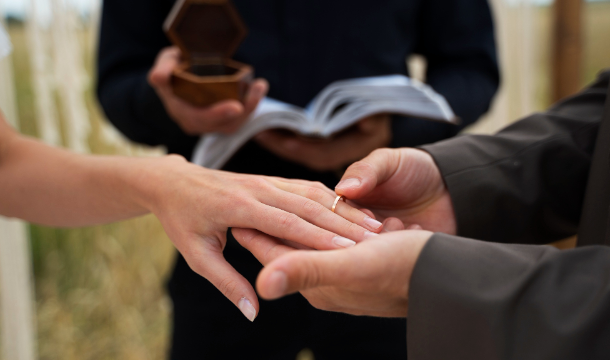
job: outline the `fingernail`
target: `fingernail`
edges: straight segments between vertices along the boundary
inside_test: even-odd
[[[359,179],[355,178],[351,178],[340,181],[337,185],[335,189],[339,188],[344,189],[349,188],[353,188],[358,187],[361,185],[361,181]]]
[[[367,231],[366,231],[364,235],[364,239],[366,240],[374,238],[379,236],[379,234],[373,232]]]
[[[339,236],[335,236],[333,239],[333,243],[338,246],[345,248],[348,248],[353,246],[356,244],[355,241]]]
[[[273,298],[277,298],[285,295],[287,287],[287,277],[285,273],[281,271],[275,271],[269,276],[268,285],[269,283],[268,289],[269,295]]]
[[[243,297],[238,303],[238,307],[245,317],[252,322],[255,320],[256,316],[256,311],[254,307],[247,298]]]
[[[364,222],[368,228],[373,230],[377,230],[382,227],[382,223],[370,217],[366,216],[364,219]]]

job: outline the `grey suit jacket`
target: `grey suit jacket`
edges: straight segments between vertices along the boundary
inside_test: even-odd
[[[409,292],[408,351],[410,360],[437,359],[610,359],[610,247],[596,245],[608,241],[610,198],[610,100],[606,105],[610,76],[608,71],[600,74],[596,82],[580,93],[561,102],[545,112],[527,117],[493,136],[465,136],[424,147],[437,162],[453,201],[460,238],[436,233],[423,250],[414,271]],[[549,246],[534,245],[561,239],[577,233],[581,244],[591,245],[561,252]]]

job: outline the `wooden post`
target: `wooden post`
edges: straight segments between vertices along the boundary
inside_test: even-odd
[[[581,32],[582,0],[555,0],[553,11],[554,13],[552,63],[552,101],[554,102],[577,92],[581,87],[582,38]]]

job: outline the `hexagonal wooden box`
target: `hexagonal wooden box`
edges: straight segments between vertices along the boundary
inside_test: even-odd
[[[242,20],[230,0],[178,0],[164,23],[164,29],[172,42],[182,50],[182,60],[174,70],[172,76],[172,84],[175,94],[185,100],[195,105],[202,106],[207,106],[223,100],[234,99],[243,102],[247,90],[253,78],[253,67],[230,59],[241,42],[247,34],[247,30]]]

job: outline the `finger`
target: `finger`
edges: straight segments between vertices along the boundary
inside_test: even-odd
[[[365,196],[369,193],[377,186],[384,182],[392,176],[400,164],[400,152],[392,149],[380,149],[374,151],[364,159],[349,166],[342,178],[335,188],[336,194],[345,196],[349,199],[358,199]]]
[[[279,182],[290,183],[297,184],[305,186],[309,186],[318,188],[329,194],[330,196],[335,197],[337,194],[322,183],[318,181],[313,181],[297,179],[291,179],[269,176],[264,177],[275,184]]]
[[[170,84],[170,80],[172,72],[178,64],[180,55],[180,50],[176,47],[169,47],[164,49],[160,52],[150,73],[148,78],[150,85],[158,87],[168,87]]]
[[[405,230],[405,227],[403,223],[400,219],[394,218],[388,218],[384,221],[383,226],[384,232],[388,232]]]
[[[255,292],[251,284],[228,263],[220,251],[203,246],[198,249],[183,254],[191,269],[208,280],[226,297],[237,307],[248,320],[254,321],[259,311],[259,303]]]
[[[324,252],[314,251],[294,251],[282,255],[267,265],[260,273],[257,279],[256,287],[260,296],[266,299],[276,299],[289,294],[321,286],[343,285],[346,280],[345,269],[353,269],[354,265],[350,255],[352,249]]]
[[[262,98],[266,95],[269,88],[268,82],[264,79],[257,79],[251,85],[245,100],[244,105],[245,109],[245,113],[248,115],[255,110]]]
[[[279,181],[273,183],[280,189],[284,191],[276,197],[266,197],[263,201],[269,205],[280,208],[296,214],[302,218],[319,226],[330,230],[340,235],[359,240],[372,236],[362,231],[362,228],[378,233],[382,230],[382,223],[340,200],[336,205],[334,213],[330,211],[337,197],[332,195],[325,191],[316,187]]]
[[[208,124],[216,126],[222,125],[234,120],[243,115],[244,111],[244,108],[242,104],[235,100],[224,100],[208,107],[198,107],[192,115],[201,120],[205,120]]]
[[[295,214],[272,206],[264,205],[254,213],[250,215],[244,227],[253,228],[270,235],[283,239],[291,240],[318,250],[329,250],[350,247],[356,245],[355,241],[314,225],[306,221]],[[361,240],[360,238],[354,240]]]
[[[332,140],[333,141],[317,142],[306,141],[290,136],[269,132],[269,133],[260,133],[257,139],[262,146],[284,158],[291,161],[303,164],[314,170],[323,171],[334,169],[359,158],[366,154],[360,154],[362,148],[366,148],[371,141],[370,136],[365,136],[356,132],[343,135]]]
[[[361,132],[367,134],[373,133],[376,130],[378,119],[373,116],[366,118],[358,122],[358,127],[360,131]]]
[[[226,134],[231,134],[237,131],[249,120],[251,115],[254,111],[263,97],[265,96],[268,90],[268,82],[263,79],[257,79],[251,85],[245,98],[243,109],[239,115],[229,120],[225,125],[218,128],[218,132]]]
[[[371,210],[367,209],[360,209],[360,211],[364,213],[368,216],[374,219],[376,219],[375,215],[374,214]]]
[[[261,264],[266,265],[280,256],[284,254],[295,250],[284,244],[278,239],[270,236],[254,229],[232,228],[232,233],[237,242],[253,254]]]
[[[408,226],[407,225],[406,230],[423,230],[423,228],[418,224],[412,224]]]

